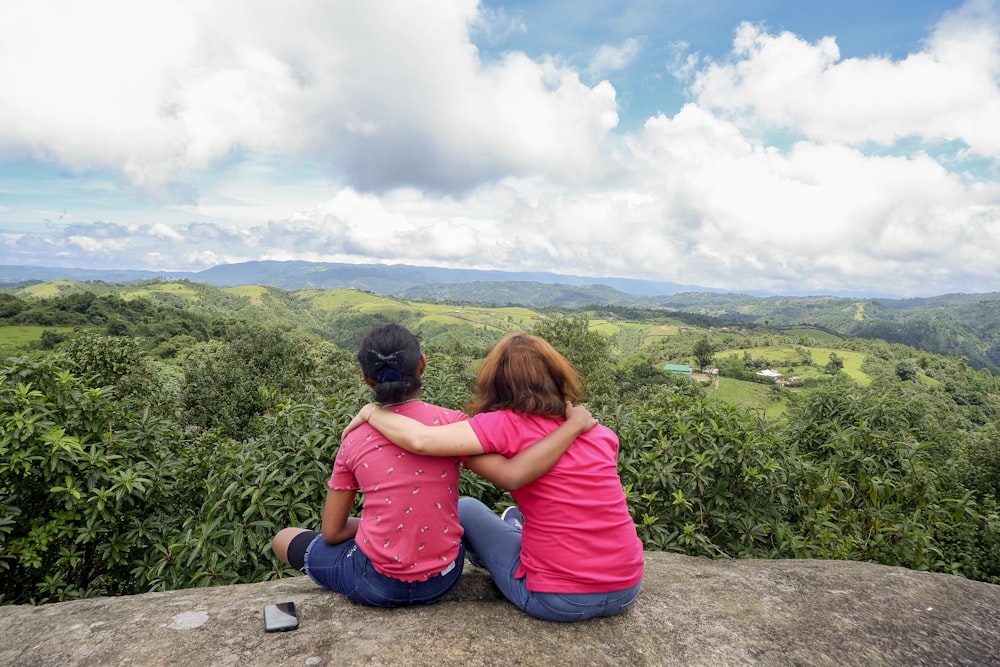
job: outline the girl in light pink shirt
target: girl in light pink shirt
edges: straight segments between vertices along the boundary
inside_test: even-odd
[[[520,505],[503,520],[475,499],[461,498],[458,512],[470,561],[487,568],[498,587],[511,602],[533,616],[553,621],[573,621],[616,614],[630,606],[638,596],[644,567],[643,547],[627,508],[626,498],[617,470],[618,437],[609,429],[600,424],[582,433],[547,473],[510,493]],[[408,452],[443,455],[491,452],[510,457],[526,451],[531,444],[556,431],[564,421],[565,407],[580,398],[580,385],[573,366],[543,339],[517,332],[504,338],[488,355],[477,378],[477,397],[468,405],[469,419],[433,428],[374,405],[364,406],[347,430],[365,421]]]

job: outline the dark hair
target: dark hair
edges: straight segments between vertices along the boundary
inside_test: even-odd
[[[382,403],[398,402],[405,399],[415,391],[421,388],[421,379],[419,375],[421,352],[418,340],[409,330],[398,324],[393,323],[372,328],[361,340],[357,358],[364,375],[375,383],[373,389],[376,401]]]
[[[578,374],[572,364],[541,337],[515,332],[504,337],[485,358],[477,378],[477,396],[467,404],[466,410],[470,415],[504,409],[510,409],[521,414],[565,416],[565,401],[577,402],[582,395]]]

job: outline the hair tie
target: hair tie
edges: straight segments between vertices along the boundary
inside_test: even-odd
[[[406,361],[406,351],[402,349],[388,355],[384,355],[372,348],[367,351],[367,362],[373,372],[375,372],[375,378],[377,383],[391,382],[398,382],[404,379],[401,369]]]
[[[403,375],[394,369],[386,368],[378,371],[376,379],[377,383],[394,382],[398,382],[403,381],[404,377]]]

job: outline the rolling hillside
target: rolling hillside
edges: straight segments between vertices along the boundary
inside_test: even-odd
[[[221,307],[246,314],[260,308],[280,312],[313,330],[332,327],[331,313],[302,311],[290,295],[344,289],[441,305],[446,312],[449,305],[571,310],[598,307],[661,311],[665,314],[684,314],[781,330],[807,325],[841,336],[882,339],[953,357],[965,357],[971,366],[1000,374],[1000,293],[942,295],[918,299],[869,299],[835,296],[766,296],[708,291],[677,284],[607,278],[585,278],[552,274],[442,269],[396,265],[355,265],[300,262],[252,262],[215,267],[195,274],[156,274],[149,272],[99,272],[0,266],[0,285],[9,285],[2,291],[33,296],[49,296],[76,289],[115,289],[116,282],[133,284],[135,293],[151,293],[158,302],[171,303],[186,293],[202,291],[193,306],[207,313]],[[350,316],[355,324],[376,314],[333,308],[338,317]],[[447,336],[444,330],[454,318],[444,318],[444,326],[432,321],[424,322],[431,336]],[[203,292],[209,286],[228,290],[213,296]],[[75,274],[87,282],[74,282]],[[485,323],[486,331],[498,325]]]

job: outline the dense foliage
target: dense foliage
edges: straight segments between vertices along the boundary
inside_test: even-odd
[[[0,360],[0,603],[21,603],[261,580],[292,574],[273,557],[268,543],[276,530],[287,525],[316,526],[341,429],[371,394],[359,377],[352,351],[299,329],[244,319],[185,314],[183,309],[77,297],[45,311],[70,320],[81,312],[106,319],[101,330],[81,328],[51,348]],[[863,353],[870,386],[856,384],[839,369],[822,370],[807,392],[784,394],[788,412],[776,421],[711,397],[695,382],[663,373],[648,349],[620,355],[609,338],[589,328],[586,315],[537,321],[532,330],[546,337],[582,370],[591,409],[620,435],[620,470],[633,516],[646,548],[714,558],[823,558],[854,559],[945,572],[1000,584],[1000,430],[997,379],[959,359],[936,356],[879,341],[844,341],[840,355]],[[474,368],[494,333],[425,346],[429,359],[424,399],[459,408],[472,392]],[[710,357],[722,350],[783,345],[808,359],[808,342],[727,332],[663,339],[654,353]],[[510,499],[485,481],[464,471],[461,490],[499,508]],[[372,321],[343,322],[338,335],[349,341]],[[0,304],[12,318],[28,310],[8,298]],[[117,317],[124,322],[116,336],[106,326]],[[754,365],[758,357],[749,354],[733,363]]]

